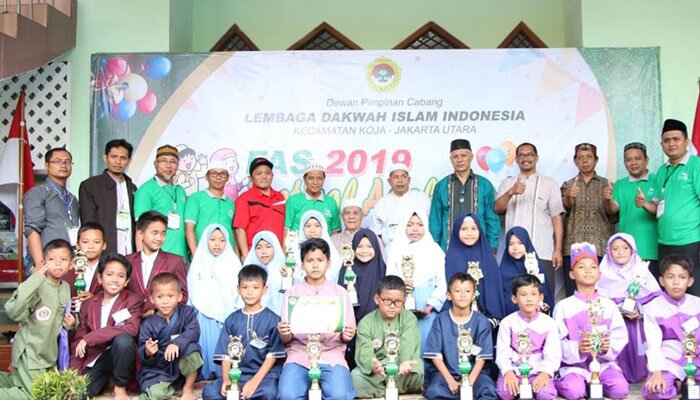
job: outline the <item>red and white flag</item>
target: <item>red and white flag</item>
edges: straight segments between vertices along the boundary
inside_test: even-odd
[[[18,210],[18,191],[22,188],[24,194],[35,185],[30,147],[28,140],[28,134],[24,117],[25,99],[25,95],[22,90],[19,97],[8,136],[8,139],[0,153],[0,201],[8,207],[16,218]],[[24,140],[23,176],[20,176],[20,142]]]

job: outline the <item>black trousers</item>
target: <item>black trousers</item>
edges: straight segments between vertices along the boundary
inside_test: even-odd
[[[678,246],[667,245],[659,244],[658,248],[659,258],[659,267],[660,269],[663,258],[669,254],[678,253],[687,255],[693,261],[693,273],[695,280],[694,284],[686,292],[696,296],[700,296],[700,242],[695,242],[689,244]]]
[[[89,376],[89,381],[87,389],[87,393],[89,397],[97,397],[104,389],[110,376],[113,376],[115,386],[120,387],[126,387],[129,382],[133,371],[137,347],[136,345],[135,338],[127,334],[122,334],[115,337],[110,347],[99,356],[92,368],[87,368],[84,373]]]

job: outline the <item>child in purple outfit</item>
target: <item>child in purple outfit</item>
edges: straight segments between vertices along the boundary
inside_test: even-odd
[[[600,364],[600,380],[605,398],[622,399],[627,397],[629,385],[617,363],[617,357],[627,344],[627,332],[623,318],[617,306],[612,300],[600,296],[596,290],[596,284],[600,277],[597,252],[594,245],[585,242],[573,244],[571,248],[571,266],[570,277],[575,281],[577,288],[574,295],[559,302],[554,309],[554,318],[558,326],[562,349],[562,365],[555,383],[559,396],[569,399],[578,399],[586,397],[587,383],[591,378],[590,365],[593,360],[592,354],[593,348],[589,334],[595,331],[604,333],[602,343],[596,358]]]
[[[648,348],[647,352],[649,376],[641,391],[645,399],[669,399],[677,397],[676,379],[683,381],[687,378],[684,369],[686,359],[683,348],[683,339],[686,334],[693,333],[697,341],[700,342],[700,298],[686,293],[687,289],[693,285],[693,263],[688,256],[681,254],[672,254],[661,260],[659,281],[666,291],[644,306],[644,331],[646,335]],[[693,362],[700,365],[700,352],[697,348]],[[696,382],[700,381],[700,370],[695,377]]]

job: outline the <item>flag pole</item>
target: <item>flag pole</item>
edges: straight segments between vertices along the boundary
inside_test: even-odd
[[[26,138],[25,134],[26,130],[26,123],[24,117],[24,99],[25,93],[23,89],[20,93],[20,98],[21,110],[19,110],[20,125],[19,170],[19,184],[17,192],[18,202],[18,214],[16,219],[17,223],[18,241],[18,264],[17,268],[18,278],[18,284],[22,284],[23,278],[24,240],[24,229],[23,200],[24,186],[25,144]]]

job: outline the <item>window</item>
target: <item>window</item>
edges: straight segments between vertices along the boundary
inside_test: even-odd
[[[258,51],[259,49],[239,27],[235,23],[219,40],[211,49],[210,51]]]
[[[360,50],[361,48],[351,40],[331,26],[325,22],[324,22],[288,48],[288,50]]]
[[[547,48],[547,46],[522,20],[503,41],[497,48]]]
[[[449,33],[437,24],[431,21],[427,23],[394,47],[396,49],[468,49],[469,47],[458,39]]]

